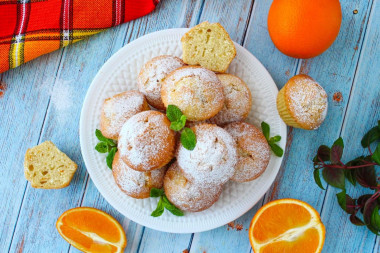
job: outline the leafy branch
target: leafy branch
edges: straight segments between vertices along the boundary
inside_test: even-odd
[[[380,216],[379,212],[380,206],[380,185],[376,176],[375,166],[380,166],[380,142],[373,153],[371,149],[371,144],[380,140],[380,119],[378,125],[369,130],[364,136],[361,141],[362,147],[368,149],[369,155],[358,157],[346,163],[341,162],[344,148],[344,143],[341,137],[336,140],[331,147],[323,145],[318,148],[317,155],[313,158],[314,168],[314,178],[316,183],[321,189],[325,190],[322,184],[320,176],[320,170],[322,170],[322,177],[326,183],[334,187],[342,190],[340,193],[336,194],[338,203],[342,209],[350,215],[350,220],[354,225],[361,226],[366,225],[369,230],[375,234],[380,235]],[[358,184],[375,192],[372,194],[367,194],[360,196],[356,199],[351,198],[346,192],[346,178],[354,187]],[[358,212],[362,213],[363,220],[358,217]]]

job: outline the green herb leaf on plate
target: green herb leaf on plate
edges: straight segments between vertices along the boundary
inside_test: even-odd
[[[164,207],[174,215],[179,216],[184,216],[184,213],[170,202],[164,194],[163,197],[163,201]]]
[[[150,197],[159,197],[164,195],[164,191],[163,189],[153,188],[150,190]]]
[[[117,148],[115,147],[113,147],[108,154],[106,158],[106,162],[108,167],[112,170],[112,165],[114,158],[115,155],[117,151]]]
[[[182,115],[179,120],[171,122],[170,128],[175,131],[179,131],[184,128],[184,127],[186,123],[186,116],[184,115]]]
[[[158,202],[156,209],[151,213],[151,216],[156,217],[158,217],[162,215],[164,211],[164,207],[163,203],[162,196],[161,196],[159,201]]]
[[[269,146],[270,146],[273,152],[276,156],[281,157],[283,156],[283,149],[281,147],[274,143],[270,143],[269,141]]]
[[[108,147],[110,146],[106,143],[102,141],[103,142],[99,142],[95,147],[95,150],[99,152],[100,153],[107,153],[108,151]]]
[[[269,141],[270,135],[270,127],[268,123],[267,125],[267,123],[263,121],[261,124],[262,131],[265,138]]]
[[[180,119],[183,114],[179,108],[177,106],[173,105],[168,105],[166,112],[166,114],[168,118],[171,122],[175,122],[180,120]]]
[[[115,142],[114,141],[103,136],[103,135],[99,129],[96,129],[95,134],[98,140],[106,143],[112,146],[116,146]]]
[[[195,148],[196,144],[196,136],[192,129],[185,127],[181,134],[180,139],[181,143],[185,149],[192,150]]]

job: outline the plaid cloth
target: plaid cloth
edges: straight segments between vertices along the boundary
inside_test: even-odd
[[[154,10],[155,6],[159,0],[0,0],[0,73],[12,68],[14,68],[39,56],[53,51],[71,44],[92,35],[100,32],[106,29],[137,18],[147,14]]]

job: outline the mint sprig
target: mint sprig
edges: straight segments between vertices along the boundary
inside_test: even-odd
[[[276,156],[281,157],[282,157],[284,152],[282,148],[278,145],[275,143],[278,142],[281,140],[281,136],[277,135],[272,137],[270,137],[270,125],[263,121],[261,124],[261,126],[263,134],[267,141],[271,149]]]
[[[166,114],[171,123],[170,128],[175,131],[181,131],[181,134],[180,139],[181,143],[185,148],[189,150],[193,150],[195,148],[196,144],[196,136],[192,129],[185,127],[186,122],[187,118],[186,117],[177,106],[173,105],[168,105],[166,112]]]
[[[151,216],[156,217],[158,217],[162,215],[164,211],[164,209],[166,209],[176,216],[184,216],[184,214],[181,210],[176,207],[171,203],[170,202],[166,196],[163,189],[152,188],[150,192],[150,197],[158,197],[160,198],[157,205],[156,209],[151,213]]]
[[[112,165],[114,158],[115,155],[117,151],[117,144],[111,139],[107,138],[104,136],[103,135],[99,129],[96,129],[95,134],[97,138],[100,142],[95,146],[95,150],[99,152],[100,153],[108,153],[106,160],[107,165],[112,171]]]
[[[380,143],[378,143],[374,152],[371,149],[371,144],[380,141],[380,120],[378,124],[367,132],[361,140],[362,147],[368,149],[369,155],[358,157],[346,163],[342,161],[344,146],[343,139],[340,137],[334,142],[331,148],[325,145],[319,147],[316,155],[313,160],[314,166],[314,179],[316,183],[321,189],[325,190],[322,184],[319,170],[322,170],[322,177],[327,184],[342,190],[336,195],[339,206],[350,215],[349,219],[352,224],[359,226],[365,225],[372,233],[380,235],[380,183],[377,177],[375,166],[380,166]],[[375,192],[372,194],[367,194],[360,196],[356,199],[351,198],[346,192],[346,180],[355,187],[359,185]],[[362,212],[362,218],[358,217]]]

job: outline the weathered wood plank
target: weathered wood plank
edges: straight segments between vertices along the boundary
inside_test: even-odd
[[[379,69],[380,63],[380,18],[377,14],[380,10],[380,4],[374,0],[371,12],[366,11],[365,15],[369,17],[367,29],[362,30],[365,37],[363,44],[362,49],[356,53],[360,57],[356,73],[353,82],[350,95],[347,99],[348,103],[342,129],[341,134],[345,142],[345,151],[343,157],[343,161],[348,161],[360,155],[367,155],[368,151],[364,150],[360,145],[360,141],[364,134],[380,120],[380,91],[379,87],[380,79],[380,73]],[[331,187],[327,192],[322,212],[322,218],[325,222],[328,234],[333,235],[337,234],[341,235],[334,238],[330,236],[326,241],[325,252],[372,252],[376,242],[376,236],[365,227],[359,227],[352,225],[349,221],[349,217],[338,205],[335,194],[339,191]],[[354,198],[356,198],[365,193],[373,193],[373,191],[365,190],[358,185],[355,188],[350,185],[347,193]],[[365,10],[358,8],[359,12]],[[358,40],[357,43],[360,44],[363,42]],[[361,19],[357,21],[362,21],[365,19]]]
[[[192,234],[168,234],[145,228],[129,220],[113,209],[104,199],[99,193],[90,179],[88,183],[88,187],[85,193],[82,205],[95,207],[104,210],[109,210],[114,217],[121,222],[126,232],[128,241],[126,252],[136,252],[140,249],[147,252],[154,250],[161,252],[169,252],[177,248],[182,250],[186,248]],[[199,15],[198,11],[203,1],[191,1],[187,2],[173,1],[162,1],[155,11],[150,15],[131,22],[129,26],[122,44],[114,47],[112,53],[116,52],[120,47],[141,36],[156,31],[170,28],[181,27],[186,27],[198,20]],[[77,250],[71,247],[69,252],[77,252]],[[155,238],[156,244],[152,243],[151,238]],[[92,76],[89,82],[94,77]],[[166,241],[168,243],[161,243]]]
[[[46,83],[46,79],[55,77],[62,54],[62,50],[60,50],[2,74],[2,86],[1,90],[3,93],[0,98],[0,113],[1,117],[0,124],[0,208],[1,215],[0,220],[1,227],[0,234],[0,252],[7,252],[12,239],[14,228],[16,223],[23,198],[26,185],[26,181],[24,177],[23,168],[24,155],[27,148],[34,145],[38,142],[46,110],[49,100],[48,94],[51,89],[51,83]]]
[[[56,79],[54,75],[46,79],[52,87],[50,101],[45,120],[39,119],[44,125],[39,142],[51,140],[64,152],[78,164],[78,170],[69,187],[58,190],[48,190],[34,189],[28,184],[17,225],[15,231],[10,251],[14,252],[21,250],[32,252],[39,252],[43,249],[50,249],[55,252],[67,251],[69,246],[60,236],[55,228],[55,223],[60,214],[70,208],[80,205],[85,186],[84,182],[87,178],[80,152],[78,127],[81,105],[91,79],[111,54],[116,35],[121,29],[125,35],[125,25],[97,35],[90,39],[78,43],[74,46],[69,47],[65,50]],[[49,93],[44,96],[49,97]],[[50,247],[54,244],[54,249]]]

